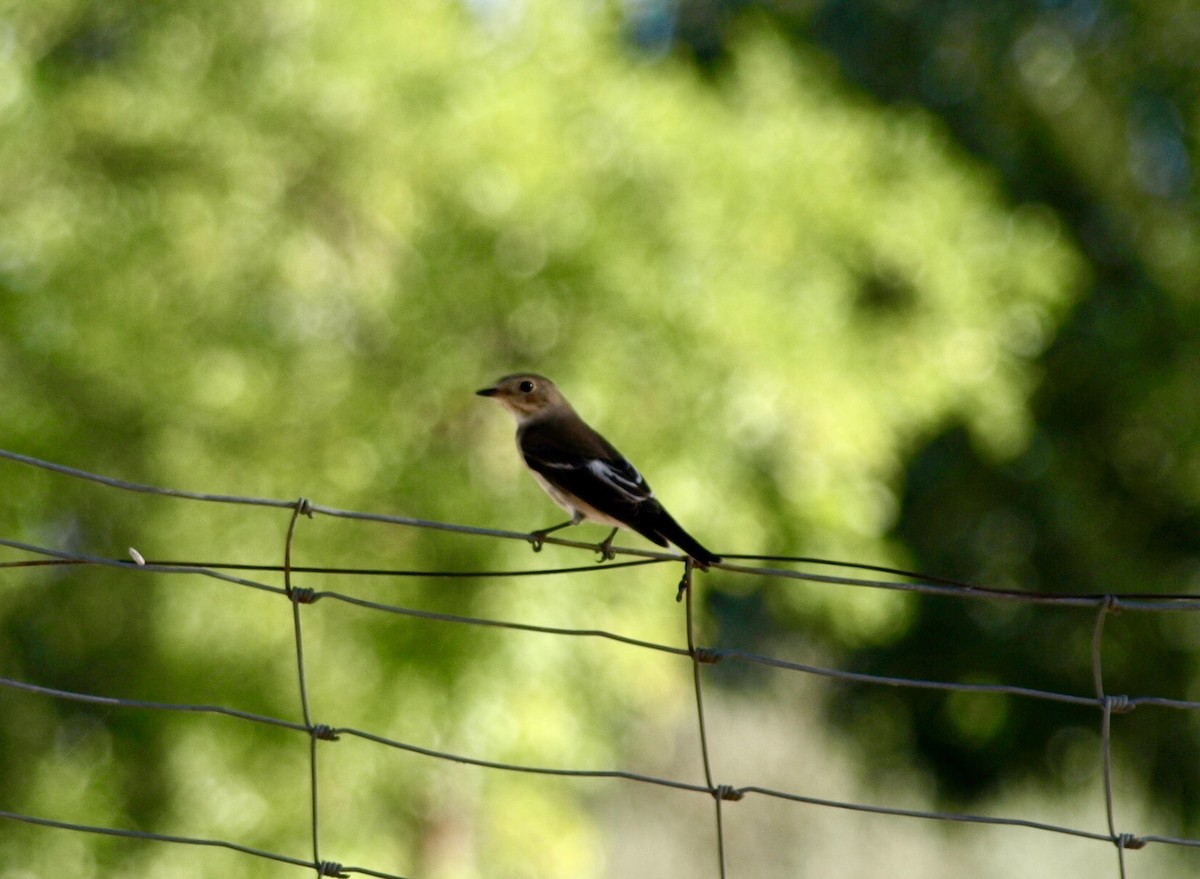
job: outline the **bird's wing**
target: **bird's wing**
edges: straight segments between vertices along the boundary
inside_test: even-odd
[[[689,555],[703,568],[721,559],[693,539],[663,508],[642,476],[610,443],[584,423],[546,425],[530,421],[519,430],[517,439],[527,465],[557,490],[575,498],[608,517],[614,524],[621,523],[662,547],[672,542]]]
[[[552,484],[605,514],[621,521],[628,521],[635,516],[639,506],[655,497],[652,490],[634,466],[601,436],[585,426],[567,433],[559,428],[547,429],[535,422],[530,424],[520,433],[520,448],[527,464]]]

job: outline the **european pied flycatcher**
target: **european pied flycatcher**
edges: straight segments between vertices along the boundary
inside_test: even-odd
[[[492,386],[479,390],[476,394],[494,399],[516,417],[518,447],[534,478],[554,501],[571,515],[570,521],[533,533],[535,549],[549,532],[590,520],[610,525],[613,530],[599,548],[605,557],[611,557],[611,541],[620,526],[635,531],[662,547],[672,542],[703,569],[721,560],[689,535],[665,510],[639,472],[609,442],[583,421],[550,380],[537,374],[515,374],[501,378]]]

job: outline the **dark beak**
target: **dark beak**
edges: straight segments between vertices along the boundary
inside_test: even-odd
[[[498,392],[498,388],[494,387],[489,387],[475,391],[476,395],[487,397],[495,396]]]

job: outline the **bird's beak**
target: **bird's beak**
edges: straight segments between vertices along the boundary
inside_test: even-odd
[[[487,387],[474,392],[479,396],[490,397],[495,396],[498,392],[498,388],[494,387]]]

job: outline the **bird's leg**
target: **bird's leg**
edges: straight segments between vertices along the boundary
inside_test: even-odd
[[[603,542],[597,545],[597,551],[599,555],[597,561],[601,563],[615,558],[615,553],[612,548],[612,542],[618,530],[615,526]]]
[[[540,552],[543,547],[546,536],[551,533],[559,530],[563,528],[578,524],[578,519],[574,516],[572,519],[557,525],[544,529],[531,532],[528,538],[531,543],[534,552]]]

